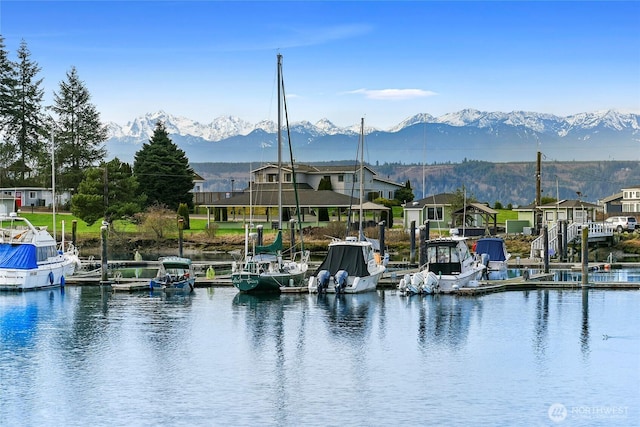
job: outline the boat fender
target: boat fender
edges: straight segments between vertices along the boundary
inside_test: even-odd
[[[53,272],[50,272],[48,276],[49,282],[52,285],[54,282],[54,276]]]
[[[62,276],[61,275],[60,282],[61,287],[64,287],[65,285],[65,278],[66,277]]]

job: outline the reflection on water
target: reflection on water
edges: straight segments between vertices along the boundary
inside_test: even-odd
[[[401,298],[394,290],[349,295],[317,294],[247,295],[230,288],[197,289],[193,294],[166,294],[162,292],[113,293],[100,288],[69,288],[62,290],[0,295],[0,425],[389,425],[451,424],[474,425],[481,418],[486,425],[551,425],[547,410],[555,402],[571,407],[626,406],[629,418],[588,420],[590,425],[632,424],[639,418],[640,348],[639,291],[551,290],[498,293],[480,297],[438,296]]]

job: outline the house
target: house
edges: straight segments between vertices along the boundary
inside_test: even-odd
[[[194,172],[193,183],[194,181],[194,186],[191,192],[194,193],[200,193],[204,192],[204,184],[206,181],[205,179],[201,177],[198,173]]]
[[[579,223],[595,222],[598,217],[598,213],[602,211],[602,206],[579,200],[560,200],[560,201],[538,206],[532,204],[513,209],[518,212],[518,220],[512,222],[518,225],[520,229],[516,229],[507,224],[507,232],[518,232],[523,229],[533,229],[530,231],[537,235],[537,230],[533,230],[535,227],[535,220],[536,214],[541,215],[543,225],[551,226],[560,220],[566,220],[570,223],[574,222]]]
[[[300,207],[303,223],[307,220],[306,216],[311,216],[314,222],[320,222],[319,209],[333,209],[337,214],[335,218],[339,221],[346,220],[349,211],[359,211],[360,195],[360,168],[344,166],[315,166],[300,164],[293,168],[289,165],[282,165],[282,207],[288,211],[295,211],[296,206]],[[228,197],[216,197],[208,199],[205,203],[198,203],[198,206],[206,208],[208,212],[222,212],[231,208],[234,221],[239,210],[241,220],[246,221],[246,213],[251,208],[263,208],[267,222],[273,220],[277,214],[270,211],[279,205],[278,165],[268,164],[252,171],[252,180],[249,187],[242,192],[234,192]],[[363,210],[374,213],[374,221],[382,217],[382,213],[390,210],[384,206],[370,202],[377,197],[392,198],[396,190],[404,187],[398,184],[377,176],[374,170],[366,166],[363,170],[363,198],[370,201],[363,204]],[[332,190],[318,190],[323,179],[331,183]],[[199,197],[195,200],[205,200],[205,197]],[[284,214],[285,219],[290,214]]]
[[[622,207],[622,213],[640,213],[640,186],[633,186],[635,187],[622,188],[622,194],[623,194],[621,203]]]
[[[0,188],[0,197],[5,198],[13,198],[15,201],[15,210],[22,209],[29,207],[52,207],[53,197],[51,188],[39,187],[13,187],[11,188]],[[67,204],[70,200],[71,196],[68,191],[63,191],[61,192],[56,192],[56,206]]]
[[[295,164],[295,177],[291,165],[282,165],[282,183],[291,184],[295,178],[295,182],[299,184],[305,184],[318,191],[321,180],[328,180],[331,184],[332,191],[360,199],[360,166],[316,166]],[[363,173],[364,200],[372,200],[379,197],[393,199],[396,190],[404,188],[404,186],[378,176],[373,169],[365,165]],[[261,184],[277,183],[278,171],[278,164],[268,164],[252,171],[253,181],[258,189]]]
[[[404,229],[410,229],[412,221],[417,226],[423,225],[429,219],[431,229],[449,229],[451,225],[452,204],[456,195],[448,193],[435,194],[422,199],[408,203],[403,206],[404,218]]]

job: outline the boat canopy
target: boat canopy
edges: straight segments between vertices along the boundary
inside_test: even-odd
[[[350,276],[366,277],[370,275],[368,270],[367,263],[364,258],[362,246],[350,245],[333,245],[328,247],[328,252],[326,257],[320,266],[316,271],[315,275],[324,270],[328,270],[333,277],[339,270],[346,270]]]
[[[270,245],[256,246],[255,251],[256,254],[272,253],[273,254],[277,253],[278,251],[282,251],[283,247],[282,236],[282,232],[280,229],[277,234],[276,239]]]
[[[173,268],[177,268],[188,269],[191,264],[191,259],[187,258],[177,257],[167,257],[160,260],[163,266],[168,269]]]
[[[503,239],[499,238],[482,238],[477,241],[476,246],[476,253],[481,254],[489,254],[489,261],[503,261],[507,260],[505,246]]]
[[[24,244],[14,245],[4,244],[0,246],[0,268],[25,269],[35,269],[38,267],[37,260],[37,253],[36,246],[31,244]]]

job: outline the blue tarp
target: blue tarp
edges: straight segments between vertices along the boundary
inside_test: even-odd
[[[17,245],[5,244],[0,244],[0,268],[27,269],[33,269],[37,268],[36,247],[30,244],[21,244]]]
[[[489,254],[489,259],[492,261],[502,261],[506,260],[504,245],[503,239],[499,238],[482,238],[477,241],[475,251],[479,254]]]

